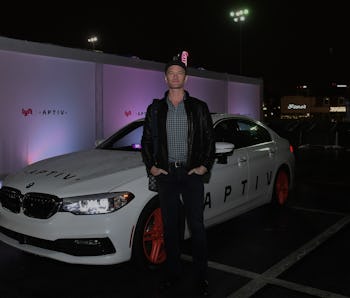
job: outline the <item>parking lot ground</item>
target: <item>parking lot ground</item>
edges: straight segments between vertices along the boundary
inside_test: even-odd
[[[350,296],[350,274],[349,270],[350,266],[349,252],[350,246],[348,240],[350,236],[349,216],[345,216],[343,221],[340,221],[332,227],[335,229],[340,228],[338,232],[333,235],[322,244],[317,247],[314,251],[306,256],[300,263],[283,273],[280,278],[296,283],[301,284],[346,296]],[[347,224],[343,227],[343,223]]]
[[[208,231],[210,249],[209,253],[212,267],[230,272],[235,272],[250,279],[243,287],[227,290],[230,294],[221,295],[225,286],[220,280],[214,281],[216,289],[221,289],[220,293],[213,293],[213,297],[350,297],[349,269],[350,261],[348,257],[350,229],[349,225],[350,197],[349,151],[331,151],[318,148],[313,148],[307,151],[298,152],[296,167],[297,176],[296,187],[287,208],[281,209],[276,209],[266,206],[256,209]]]
[[[296,185],[289,202],[285,208],[273,208],[267,205],[258,208],[220,225],[208,229],[209,274],[211,297],[220,297],[241,298],[246,297],[265,298],[350,297],[350,240],[350,202],[350,174],[348,168],[350,154],[344,153],[337,155],[333,152],[319,150],[314,152],[308,151],[298,152],[296,167],[297,176]],[[176,287],[167,292],[159,292],[159,282],[162,278],[160,270],[141,270],[128,263],[110,266],[87,266],[67,264],[27,254],[0,243],[0,298],[7,298],[52,298],[81,298],[89,298],[130,297],[134,298],[153,297],[197,297],[192,270],[190,241],[186,240],[183,258],[183,278]]]
[[[327,297],[331,294],[337,294],[350,295],[350,290],[347,283],[341,287],[343,292],[335,291],[331,287],[327,287],[323,280],[328,278],[330,283],[339,275],[346,275],[346,270],[349,266],[347,259],[338,259],[342,264],[336,265],[331,255],[337,255],[337,245],[330,245],[332,237],[336,237],[338,229],[342,229],[348,222],[348,218],[341,214],[320,212],[290,207],[282,211],[271,211],[265,206],[248,213],[223,225],[212,229],[208,234],[208,239],[211,244],[209,253],[210,257],[210,268],[233,273],[250,279],[243,287],[227,289],[226,295],[222,295],[223,288],[227,287],[227,280],[217,280],[210,278],[214,282],[213,297],[307,297],[311,294],[315,297]],[[324,266],[320,258],[313,259],[321,249],[326,249],[326,257],[334,267],[340,269],[335,276],[330,270],[331,274],[323,275],[322,270]],[[231,278],[231,285],[236,278],[233,274]],[[345,282],[344,277],[336,280]],[[304,282],[312,279],[312,283]],[[220,289],[220,292],[215,292],[215,289]],[[342,248],[346,253],[346,247]],[[310,278],[304,279],[304,275]]]

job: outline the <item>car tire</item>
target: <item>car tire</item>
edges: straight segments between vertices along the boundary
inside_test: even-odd
[[[278,170],[276,177],[275,178],[275,179],[273,187],[273,194],[271,203],[275,206],[283,206],[287,203],[289,195],[290,190],[289,179],[289,174],[288,170],[284,167],[283,167]]]
[[[132,258],[136,265],[148,269],[156,269],[165,262],[166,256],[164,245],[163,229],[163,225],[158,197],[155,197],[147,204],[141,213],[135,231],[133,246],[133,254]]]

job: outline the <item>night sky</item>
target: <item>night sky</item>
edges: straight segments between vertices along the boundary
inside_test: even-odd
[[[350,84],[350,63],[349,28],[347,1],[280,0],[232,1],[221,0],[197,1],[164,1],[160,4],[155,1],[109,1],[73,5],[73,2],[48,2],[38,5],[27,1],[23,4],[4,4],[0,21],[0,36],[83,49],[92,49],[87,40],[89,36],[96,35],[100,38],[95,49],[108,53],[124,56],[136,56],[141,59],[160,62],[166,62],[182,50],[187,50],[189,54],[188,62],[191,67],[200,67],[213,71],[240,75],[240,54],[242,55],[241,66],[241,75],[262,78],[265,86],[265,96],[276,97],[295,93],[296,85],[307,84],[314,94],[325,92],[332,82]],[[240,24],[232,22],[229,11],[247,7],[251,11],[245,22]]]

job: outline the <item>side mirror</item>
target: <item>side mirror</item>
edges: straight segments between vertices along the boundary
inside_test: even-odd
[[[233,154],[234,146],[234,144],[226,142],[216,142],[215,145],[216,149],[215,156],[217,159],[217,163],[222,164],[227,164],[227,156],[229,156]]]

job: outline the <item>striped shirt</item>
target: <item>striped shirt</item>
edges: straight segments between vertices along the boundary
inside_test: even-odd
[[[184,101],[180,102],[176,108],[172,103],[167,99],[168,108],[167,119],[167,132],[168,154],[169,154],[168,158],[169,162],[187,162],[187,154],[188,146],[187,142],[188,134],[188,127],[187,116],[185,108]]]

